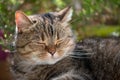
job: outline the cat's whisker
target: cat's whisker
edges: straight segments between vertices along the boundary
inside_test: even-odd
[[[86,49],[82,50],[84,49],[81,49],[77,50],[73,50],[76,51],[90,51],[90,49]]]
[[[72,52],[83,53],[89,53],[86,51],[74,51]]]
[[[70,56],[68,57],[77,58],[82,59],[91,58],[87,56],[88,57],[83,56],[85,57],[79,56],[81,57],[77,56]]]
[[[73,54],[68,56],[77,57],[90,57],[92,55],[90,54]]]
[[[73,55],[91,55],[91,53],[83,52],[74,52],[75,54]]]
[[[91,54],[92,53],[80,53],[78,54],[77,52],[76,54],[72,54],[68,56],[74,58],[76,58],[85,59],[83,58],[87,59],[85,58],[90,58]]]

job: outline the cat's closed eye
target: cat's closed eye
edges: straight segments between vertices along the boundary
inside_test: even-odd
[[[58,48],[60,47],[60,43],[56,43],[55,47],[56,45],[56,48]]]
[[[57,40],[55,44],[56,48],[59,48],[60,46],[63,42],[63,40]]]
[[[40,46],[44,48],[45,48],[46,44],[42,42],[37,41],[33,41],[32,44],[34,46],[38,46],[39,47]]]

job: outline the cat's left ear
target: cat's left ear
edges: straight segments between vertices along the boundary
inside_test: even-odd
[[[32,23],[30,19],[29,19],[27,15],[25,15],[25,13],[21,11],[16,11],[15,16],[16,28],[17,26],[18,32],[22,32],[25,28],[31,27],[29,26],[33,24]]]
[[[59,18],[61,22],[66,23],[70,21],[72,17],[73,10],[70,5],[69,7],[67,7],[57,13],[57,15]]]

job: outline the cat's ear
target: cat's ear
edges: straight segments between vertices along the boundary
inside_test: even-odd
[[[58,17],[59,17],[61,22],[65,22],[66,23],[70,21],[72,17],[73,10],[70,5],[69,7],[67,7],[57,13]]]
[[[16,27],[18,28],[18,32],[21,32],[24,28],[28,28],[32,23],[28,17],[26,16],[24,12],[20,11],[16,11],[15,16]]]

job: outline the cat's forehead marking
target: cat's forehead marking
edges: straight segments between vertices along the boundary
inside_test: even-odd
[[[50,13],[47,13],[42,15],[43,18],[47,18],[51,23],[52,25],[54,21],[55,18],[56,20],[56,16],[54,16],[54,15]]]
[[[60,23],[61,22],[57,19],[58,17],[52,13],[47,13],[45,14],[41,14],[28,16],[33,23],[35,23],[32,21],[36,20],[37,22],[35,26],[33,27],[35,30],[35,32],[37,32],[41,38],[42,40],[43,41],[50,40],[46,42],[54,43],[54,39],[55,40],[58,40],[62,38],[64,39],[64,37],[68,36],[67,32],[65,31],[68,30],[69,32],[69,28],[64,29],[66,28]],[[52,40],[53,42],[51,42]]]
[[[31,21],[35,21],[34,20],[39,22],[43,22],[44,21],[41,15],[30,15],[32,16],[28,16]]]
[[[54,15],[50,13],[46,13],[44,14],[40,14],[28,16],[32,22],[33,21],[36,20],[36,21],[44,23],[49,23],[53,24],[57,17]]]

